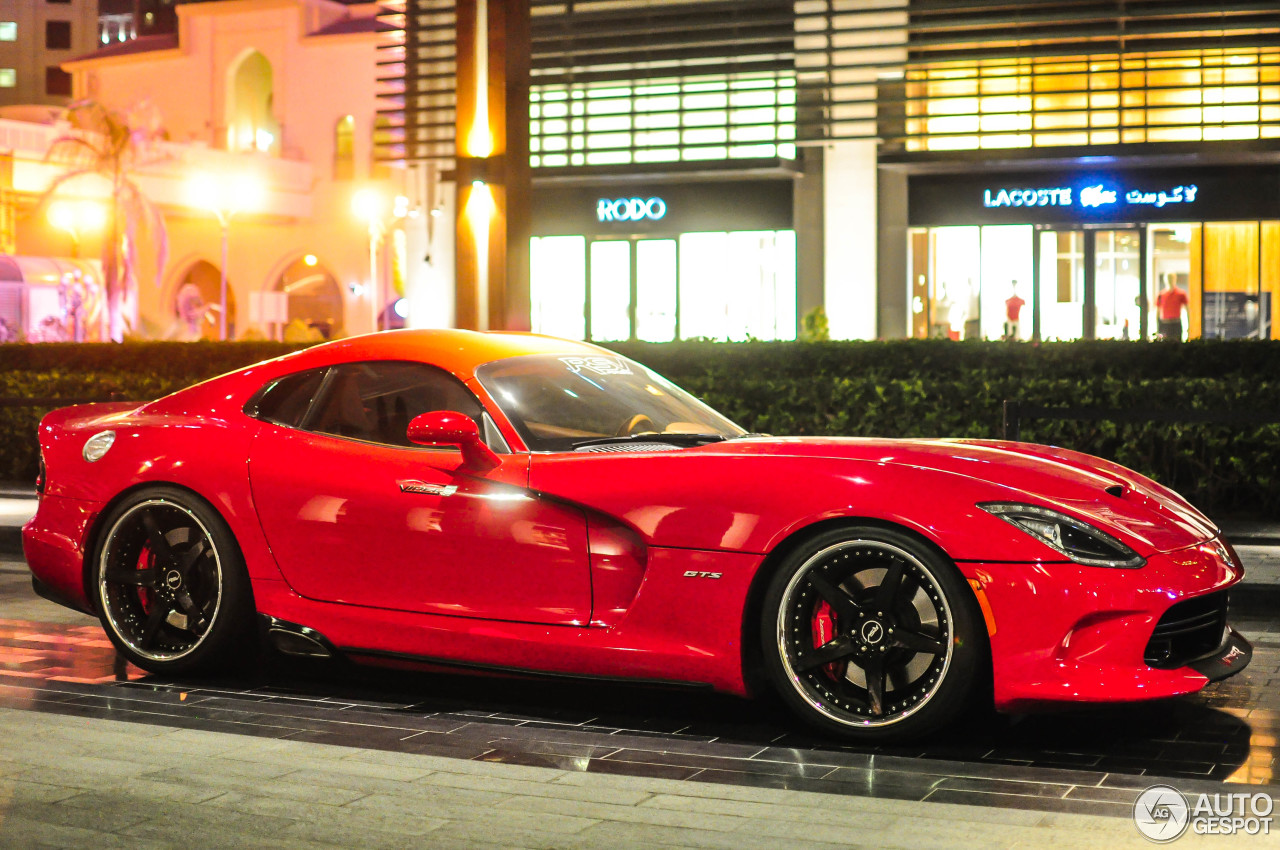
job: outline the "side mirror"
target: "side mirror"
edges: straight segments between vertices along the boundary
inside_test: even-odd
[[[428,446],[456,446],[462,451],[464,467],[482,471],[490,469],[500,464],[498,457],[483,441],[475,421],[464,414],[452,411],[430,411],[419,415],[410,422],[407,429],[407,438],[411,443]]]

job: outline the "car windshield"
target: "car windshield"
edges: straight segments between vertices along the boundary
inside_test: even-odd
[[[649,440],[690,444],[742,436],[745,431],[675,385],[642,366],[623,357],[606,355],[529,355],[491,362],[477,370],[477,378],[515,427],[531,451],[566,451],[597,442]]]

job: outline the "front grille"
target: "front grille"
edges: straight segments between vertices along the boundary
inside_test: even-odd
[[[1227,592],[1222,591],[1178,602],[1170,607],[1157,623],[1144,655],[1145,662],[1152,667],[1166,669],[1182,667],[1213,652],[1222,643],[1227,615]]]

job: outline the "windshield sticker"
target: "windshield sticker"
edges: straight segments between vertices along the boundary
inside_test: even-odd
[[[621,358],[604,356],[569,356],[560,358],[572,373],[579,374],[586,370],[601,375],[627,375],[634,374]]]

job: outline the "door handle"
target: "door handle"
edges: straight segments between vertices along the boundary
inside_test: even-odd
[[[445,485],[433,484],[417,480],[401,480],[397,482],[399,489],[403,493],[443,496],[450,496],[457,492],[458,488],[456,485]]]

